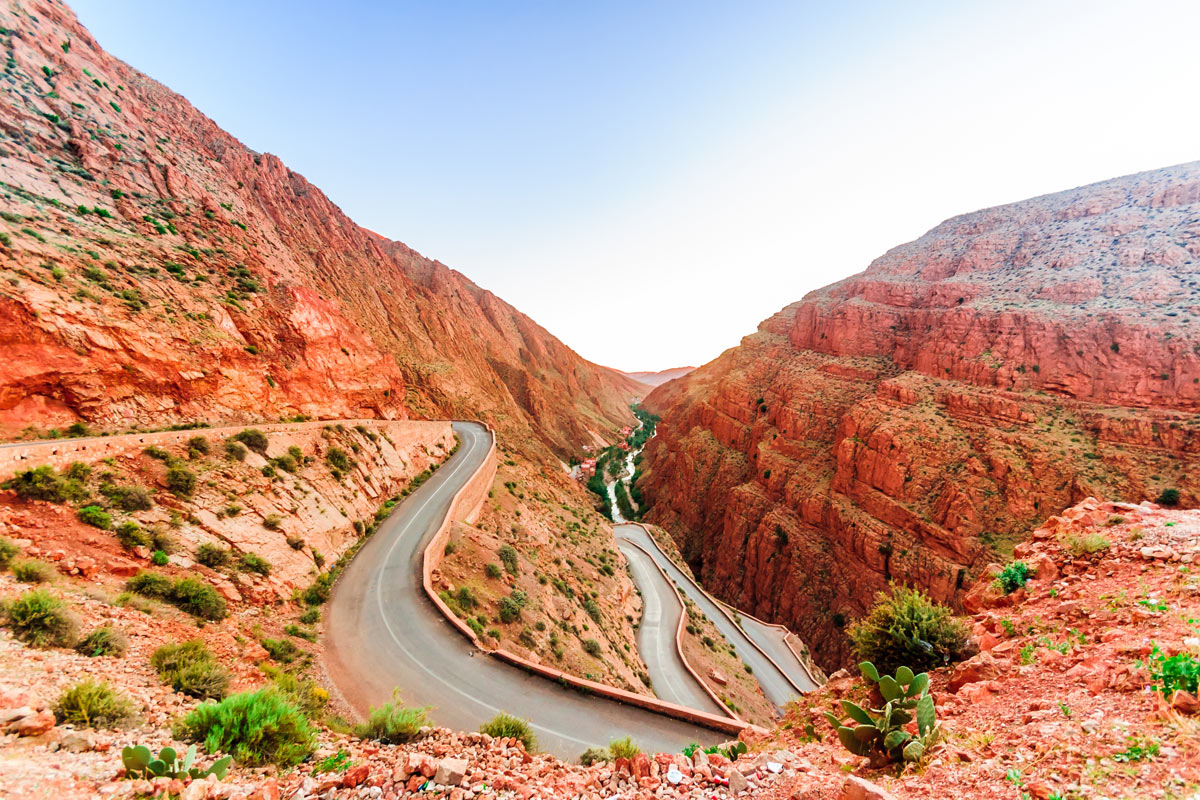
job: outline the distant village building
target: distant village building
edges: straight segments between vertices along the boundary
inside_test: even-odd
[[[628,438],[632,433],[632,426],[624,426],[621,430],[621,435]]]

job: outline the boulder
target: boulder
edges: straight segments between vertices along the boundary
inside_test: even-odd
[[[438,763],[434,778],[434,783],[445,786],[459,786],[465,777],[468,766],[468,760],[461,758],[444,758]]]
[[[984,681],[995,680],[1003,674],[1003,670],[1000,664],[991,652],[984,651],[959,664],[955,667],[948,684],[948,689],[955,692],[962,687],[968,684]]]
[[[838,800],[897,800],[896,796],[876,784],[857,776],[847,776]]]

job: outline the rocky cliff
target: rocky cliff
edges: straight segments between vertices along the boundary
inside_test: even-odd
[[[740,608],[790,626],[803,637],[823,666],[836,666],[848,656],[842,628],[890,580],[917,583],[945,601],[957,601],[964,585],[1038,519],[1089,496],[1138,502],[1174,488],[1185,506],[1200,500],[1200,162],[1131,176],[954,218],[874,261],[867,270],[789,305],[717,360],[652,392],[644,404],[664,417],[645,454],[643,494],[654,504],[647,518],[668,528],[708,587]]]
[[[0,4],[0,44],[7,62],[0,83],[0,211],[0,436],[84,421],[96,427],[247,420],[283,416],[481,416],[510,436],[565,453],[631,420],[625,405],[640,386],[613,371],[588,363],[515,309],[443,265],[354,224],[319,190],[272,155],[250,151],[179,96],[104,52],[64,5],[54,2]]]

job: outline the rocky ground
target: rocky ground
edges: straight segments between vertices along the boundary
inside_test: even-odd
[[[395,746],[363,741],[323,726],[316,755],[291,771],[233,769],[224,781],[198,781],[186,786],[119,779],[119,747],[134,741],[160,746],[171,741],[166,722],[195,704],[158,685],[143,657],[158,641],[197,634],[194,624],[160,611],[153,618],[76,589],[75,604],[86,626],[112,621],[134,632],[125,659],[92,659],[64,650],[34,651],[1,635],[0,652],[0,717],[8,728],[0,748],[0,778],[8,797],[145,796],[165,791],[188,798],[363,798],[421,796],[452,798],[750,797],[814,800],[969,797],[976,798],[1190,798],[1200,791],[1200,718],[1195,697],[1182,692],[1166,697],[1152,690],[1154,652],[1200,654],[1200,530],[1200,512],[1087,501],[1046,522],[1015,550],[1033,572],[1026,586],[1006,596],[987,577],[970,590],[967,601],[977,655],[933,674],[933,692],[944,738],[924,764],[904,770],[873,768],[841,747],[820,715],[842,698],[865,699],[864,683],[845,672],[835,673],[825,687],[791,706],[772,731],[743,734],[750,751],[733,763],[719,755],[652,754],[584,767],[526,751],[518,741],[428,728],[413,743]],[[45,712],[58,688],[84,675],[104,675],[137,700],[143,715],[132,729],[81,732],[52,722]],[[199,632],[237,671],[238,686],[254,684],[258,654],[236,644],[248,620],[204,626]],[[0,591],[11,594],[13,581],[5,575]]]

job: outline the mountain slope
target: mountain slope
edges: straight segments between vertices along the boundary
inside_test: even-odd
[[[649,386],[656,387],[661,385],[666,382],[685,375],[694,370],[695,367],[688,366],[653,372],[632,372],[622,373],[626,376]]]
[[[694,569],[724,600],[797,630],[823,666],[836,666],[848,656],[842,628],[890,579],[915,583],[952,602],[987,561],[1007,555],[1018,532],[1087,496],[1140,501],[1177,488],[1185,505],[1200,503],[1200,228],[1200,164],[1186,164],[956,217],[874,261],[865,272],[812,293],[764,322],[756,333],[709,364],[652,392],[644,404],[664,418],[645,452],[643,493],[653,505],[647,518],[671,530]]]
[[[631,420],[625,404],[640,388],[619,373],[588,363],[514,308],[439,263],[355,225],[319,190],[272,155],[252,152],[174,93],[105,53],[65,7],[55,2],[0,5],[0,41],[8,61],[0,85],[0,232],[0,348],[0,434],[11,437],[27,426],[64,426],[81,419],[98,426],[229,420],[296,414],[327,416],[477,415],[495,424],[515,442],[536,442],[558,453],[567,453]]]

